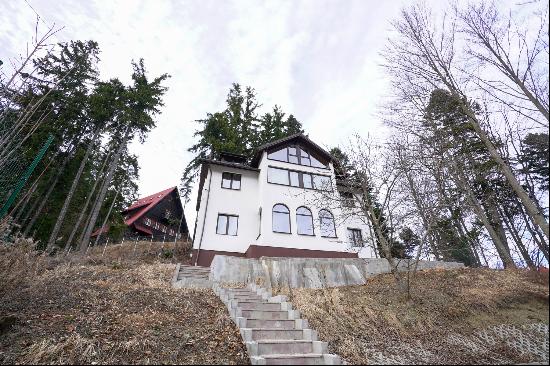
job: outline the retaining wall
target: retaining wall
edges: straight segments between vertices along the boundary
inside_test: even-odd
[[[210,279],[215,282],[224,283],[239,283],[246,284],[261,281],[262,285],[269,288],[280,287],[303,288],[313,288],[334,287],[365,284],[368,277],[383,273],[388,273],[391,269],[386,259],[338,258],[299,258],[277,257],[263,257],[258,259],[234,257],[230,256],[216,255],[213,260],[211,266]],[[437,261],[420,261],[417,269],[441,268],[448,269],[465,267],[462,263]],[[405,272],[409,267],[409,260],[400,260],[399,269]],[[410,260],[410,269],[414,267],[414,260]]]

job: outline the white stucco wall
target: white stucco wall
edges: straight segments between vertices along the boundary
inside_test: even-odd
[[[200,249],[244,253],[250,245],[254,243],[259,233],[258,177],[258,173],[252,171],[220,166],[211,164],[207,179],[204,184],[198,216],[197,228],[193,247],[197,249],[200,244]],[[239,215],[237,236],[216,234],[218,214]],[[222,172],[236,173],[241,174],[241,190],[234,190],[221,188]],[[206,217],[204,224],[204,231],[202,230],[203,220],[206,211]],[[205,209],[207,200],[209,209]],[[210,185],[210,195],[208,198],[208,191]]]
[[[262,234],[258,240],[257,245],[329,251],[345,251],[358,252],[360,257],[373,258],[374,254],[369,248],[359,249],[352,249],[347,237],[347,227],[361,229],[364,239],[368,233],[368,228],[359,220],[348,219],[344,221],[342,213],[335,201],[327,200],[327,194],[312,190],[295,187],[291,187],[268,183],[267,178],[268,167],[270,166],[331,176],[332,184],[334,189],[333,194],[337,195],[334,171],[331,163],[328,169],[317,168],[282,162],[268,159],[265,151],[260,164],[261,172],[259,176],[260,198],[260,204],[262,208]],[[272,232],[272,207],[278,203],[283,203],[289,208],[291,220],[291,234]],[[297,235],[296,218],[296,209],[301,206],[305,206],[312,210],[315,236]],[[320,230],[319,211],[324,208],[329,210],[335,216],[337,238],[329,238],[321,237]]]
[[[343,214],[337,206],[333,207],[319,198],[323,195],[317,191],[268,183],[267,177],[270,166],[331,176],[334,194],[337,195],[333,166],[328,169],[315,168],[266,159],[268,155],[265,151],[259,165],[260,173],[210,164],[211,172],[204,183],[194,243],[195,250],[200,246],[201,250],[211,250],[244,253],[251,244],[259,245],[313,250],[358,252],[359,256],[365,258],[376,258],[374,251],[369,248],[360,249],[352,248],[347,238],[347,227],[361,229],[364,240],[369,235],[368,227],[359,219],[342,220]],[[290,209],[291,227],[291,234],[272,232],[272,207],[279,203],[285,204]],[[301,206],[305,206],[312,210],[315,236],[297,235],[296,216],[296,209]],[[239,215],[238,236],[222,235],[216,234],[217,218],[219,213]],[[336,219],[337,238],[325,238],[320,235],[319,211],[324,208],[329,209]],[[241,190],[221,189],[222,172],[242,173]],[[204,234],[202,227],[206,211]],[[210,198],[207,194],[210,185]],[[205,209],[207,200],[209,209]]]

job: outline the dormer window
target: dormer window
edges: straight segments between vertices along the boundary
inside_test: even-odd
[[[320,168],[327,168],[327,166],[317,159],[306,150],[299,146],[288,146],[268,153],[268,159],[296,164],[300,165],[309,166]]]

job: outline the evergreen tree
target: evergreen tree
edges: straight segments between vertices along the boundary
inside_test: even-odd
[[[187,150],[195,155],[184,170],[180,188],[182,196],[187,199],[194,181],[198,175],[201,159],[216,158],[221,151],[239,154],[251,157],[256,148],[266,143],[292,135],[303,132],[302,125],[292,114],[285,119],[285,114],[278,105],[274,106],[272,112],[258,117],[258,109],[262,105],[257,101],[255,89],[246,86],[244,92],[239,84],[234,83],[231,88],[226,99],[226,109],[220,112],[208,113],[205,119],[196,120],[202,127],[193,134],[197,139],[196,143]]]
[[[523,173],[527,174],[531,174],[533,178],[538,184],[540,189],[548,191],[549,187],[549,137],[548,133],[529,133],[524,138],[521,152],[520,161],[524,164]]]

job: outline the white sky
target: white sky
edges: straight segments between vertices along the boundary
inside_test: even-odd
[[[319,0],[293,1],[221,1],[134,1],[2,0],[0,4],[0,56],[6,68],[9,60],[23,53],[34,32],[36,13],[41,14],[40,28],[53,23],[64,28],[56,39],[60,41],[93,39],[98,42],[101,50],[101,78],[118,77],[128,84],[131,73],[131,60],[143,57],[151,76],[170,73],[163,111],[157,120],[157,128],[152,131],[144,144],[133,143],[130,150],[139,156],[140,170],[139,194],[144,196],[178,184],[184,168],[192,157],[186,149],[193,144],[194,120],[223,109],[226,95],[233,82],[254,87],[263,106],[262,113],[278,103],[285,112],[294,114],[314,141],[323,146],[343,145],[353,133],[377,135],[384,131],[375,115],[387,90],[384,74],[378,65],[381,61],[378,53],[384,46],[392,20],[407,0],[394,1],[364,0],[353,1]],[[196,191],[185,212],[189,226],[194,227]]]

